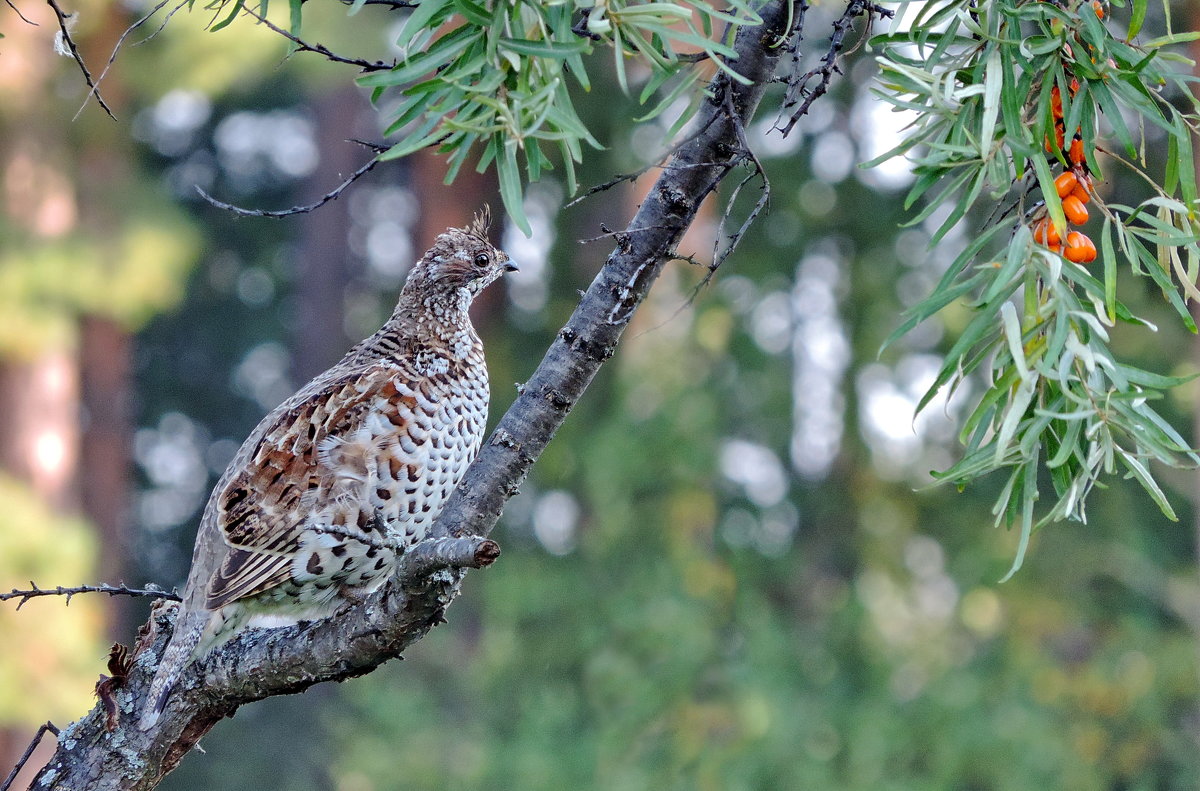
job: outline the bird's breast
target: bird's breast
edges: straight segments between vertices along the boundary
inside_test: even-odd
[[[375,425],[382,430],[369,444],[375,449],[368,495],[373,506],[381,516],[391,536],[404,546],[422,539],[478,451],[486,425],[489,392],[485,368],[468,366],[461,376],[442,374],[429,377],[416,388],[398,387],[398,397],[377,405],[388,417]]]

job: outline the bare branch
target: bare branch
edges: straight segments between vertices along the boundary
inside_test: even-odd
[[[171,0],[161,0],[151,10],[125,29],[117,41],[103,70],[89,89],[88,94],[82,102],[73,119],[77,117],[82,113],[90,99],[95,96],[99,99],[98,89],[108,73],[116,59],[117,55],[125,40],[131,33],[158,13]]]
[[[58,4],[56,0],[46,0],[55,13],[59,24],[61,43],[69,52],[81,70],[86,82],[99,105],[111,119],[116,120],[114,113],[99,93],[91,75],[78,50],[77,46],[70,33],[67,22],[73,15],[65,13]]]
[[[16,13],[21,20],[30,25],[35,26],[40,26],[38,23],[31,20],[24,16],[14,3],[10,0],[5,0],[6,4]]]
[[[319,43],[311,44],[276,25],[260,14],[252,10],[247,6],[242,6],[242,12],[254,18],[269,29],[292,42],[300,52],[310,52],[318,54],[333,62],[357,66],[364,72],[380,71],[394,69],[396,62],[388,63],[380,61],[369,61],[362,59],[342,56],[338,55]]]
[[[38,730],[23,754],[5,780],[0,786],[0,791],[8,791],[16,777],[32,755],[46,732],[59,736],[59,729],[52,722],[48,721],[40,726]]]
[[[127,596],[159,598],[174,601],[180,601],[180,595],[163,590],[153,585],[148,585],[143,589],[131,588],[123,585],[117,586],[106,584],[91,586],[64,587],[60,586],[50,589],[41,589],[31,580],[29,590],[12,589],[10,593],[0,593],[0,602],[15,599],[20,599],[16,608],[18,611],[32,598],[51,596],[65,596],[68,604],[75,595],[86,593],[102,593],[111,596],[123,595]]]
[[[837,61],[844,47],[844,39],[857,17],[865,14],[868,19],[868,28],[875,15],[891,18],[895,12],[867,0],[850,0],[839,19],[834,24],[828,50],[821,60],[822,65],[803,74],[798,74],[800,57],[799,45],[807,3],[801,4],[790,39],[792,73],[787,80],[788,89],[776,128],[786,136],[814,102],[826,93],[835,74],[842,73]],[[817,85],[810,85],[815,78]],[[786,114],[787,120],[780,125]]]
[[[743,160],[752,163],[753,170],[736,186],[726,203],[726,210],[722,213],[714,242],[714,255],[707,274],[693,292],[692,300],[713,277],[718,269],[735,249],[749,228],[769,203],[770,193],[770,183],[759,159],[752,149],[746,136],[743,121],[735,115],[732,105],[726,107],[736,133]],[[736,232],[730,235],[724,248],[719,248],[727,220],[741,191],[756,175],[762,178],[761,192],[757,202]]]
[[[493,540],[476,537],[465,538],[442,538],[425,540],[417,543],[405,553],[398,573],[401,580],[415,580],[444,569],[482,568],[492,564],[500,556],[500,547]]]
[[[219,200],[213,197],[197,185],[195,189],[199,195],[212,205],[240,216],[269,218],[276,219],[314,211],[329,202],[338,198],[349,186],[372,170],[380,161],[381,154],[387,150],[376,147],[378,154],[357,170],[334,189],[312,204],[297,206],[284,210],[245,209]],[[374,144],[363,144],[370,146]]]
[[[651,228],[630,228],[620,231],[614,231],[608,228],[605,224],[600,223],[601,233],[596,236],[583,239],[577,240],[580,245],[589,244],[608,239],[614,239],[620,244],[626,243],[623,240],[630,234],[648,230],[657,230],[665,228],[667,226],[659,226]]]
[[[134,43],[132,46],[139,46],[144,44],[156,37],[166,26],[174,15],[183,8],[189,4],[192,0],[180,0],[168,13],[158,27],[144,38]]]
[[[417,3],[410,0],[340,0],[344,5],[353,6],[357,1],[363,5],[372,5],[383,6],[391,10],[396,10],[411,9],[417,7]]]
[[[595,194],[609,189],[623,182],[635,180],[653,168],[661,166],[663,162],[671,157],[682,147],[707,130],[707,126],[697,128],[671,146],[651,163],[637,170],[627,174],[619,174],[608,181],[590,188],[583,194],[567,203],[563,208],[569,208]]]

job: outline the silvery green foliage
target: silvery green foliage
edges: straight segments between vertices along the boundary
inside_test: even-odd
[[[1198,117],[1189,64],[1168,48],[1200,37],[1196,32],[1141,40],[1148,0],[1110,9],[1091,2],[937,0],[922,5],[905,32],[898,29],[872,40],[881,70],[879,96],[913,119],[901,144],[875,161],[905,155],[918,176],[906,203],[925,201],[914,223],[942,208],[947,217],[932,237],[936,244],[960,220],[975,225],[974,239],[957,257],[931,295],[913,309],[893,340],[949,305],[967,299],[972,315],[920,405],[923,409],[943,386],[952,391],[969,377],[983,378],[986,388],[959,435],[967,450],[962,460],[936,476],[960,486],[992,471],[1008,475],[994,510],[997,524],[1020,524],[1020,542],[1010,575],[1021,565],[1033,528],[1064,517],[1085,521],[1086,496],[1104,476],[1119,472],[1138,481],[1171,520],[1176,516],[1149,469],[1152,459],[1176,468],[1200,463],[1185,441],[1150,405],[1166,390],[1188,380],[1136,369],[1116,359],[1109,335],[1121,322],[1153,330],[1118,299],[1118,281],[1150,277],[1190,331],[1196,331],[1185,299],[1200,297],[1195,285],[1200,269],[1200,225],[1192,148]],[[1154,194],[1137,206],[1106,203],[1096,194],[1090,207],[1102,217],[1098,261],[1090,268],[1075,264],[1033,241],[1030,218],[1047,215],[1065,237],[1066,223],[1051,167],[1072,167],[1055,144],[1054,95],[1061,97],[1065,130],[1079,130],[1086,162],[1076,169],[1101,182],[1110,163],[1133,170]],[[1035,517],[1041,476],[1050,478],[1055,499],[1048,511]],[[1146,145],[1146,130],[1156,128],[1166,135],[1169,151]],[[1103,118],[1106,138],[1097,136]]]
[[[433,145],[450,159],[447,182],[452,181],[473,150],[478,157],[477,169],[496,168],[507,214],[528,234],[529,226],[522,209],[523,186],[554,166],[545,149],[557,149],[570,193],[576,190],[574,164],[581,160],[583,145],[600,146],[575,112],[571,83],[586,92],[591,88],[585,57],[598,47],[611,49],[618,82],[627,93],[633,84],[629,71],[634,66],[647,77],[640,86],[639,101],[655,99],[642,120],[661,114],[682,96],[691,100],[676,127],[693,117],[708,74],[696,65],[708,60],[740,81],[729,61],[735,54],[730,44],[737,28],[762,22],[748,1],[734,0],[715,6],[702,1],[646,2],[635,0],[481,0],[420,0],[404,24],[395,42],[404,54],[395,69],[367,74],[359,79],[378,99],[389,89],[399,92],[400,101],[389,113],[387,133],[402,137],[383,157],[390,160]]]

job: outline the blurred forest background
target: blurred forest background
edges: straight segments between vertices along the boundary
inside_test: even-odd
[[[967,241],[969,222],[928,251],[929,230],[941,220],[901,228],[906,172],[855,167],[895,143],[896,120],[867,92],[875,69],[869,52],[856,53],[835,88],[786,141],[771,132],[769,111],[751,133],[774,185],[770,209],[710,286],[688,301],[704,270],[681,261],[670,266],[619,348],[535,469],[495,534],[505,553],[492,569],[471,574],[449,620],[397,662],[361,680],[247,707],[217,728],[160,788],[361,791],[467,789],[1195,789],[1200,775],[1200,594],[1192,476],[1164,471],[1181,523],[1168,523],[1139,488],[1123,483],[1097,494],[1087,525],[1059,524],[1040,532],[1022,571],[1002,586],[1017,536],[991,525],[995,486],[930,489],[928,472],[956,459],[957,401],[911,414],[967,310],[949,310],[877,358],[881,343]],[[0,17],[0,588],[97,582],[182,584],[200,511],[216,478],[258,418],[387,317],[409,264],[443,229],[497,198],[492,181],[475,175],[443,188],[441,161],[423,155],[383,165],[322,210],[282,220],[237,218],[198,199],[194,185],[241,206],[278,209],[315,200],[371,156],[346,138],[379,139],[376,115],[348,69],[287,51],[274,33],[243,23],[208,34],[205,13],[181,11],[150,41],[157,19],[132,35],[101,86],[117,122],[89,103],[76,65],[54,53],[51,9],[28,2]],[[477,307],[493,380],[493,420],[511,401],[609,251],[600,226],[624,227],[643,185],[622,185],[572,206],[552,174],[528,194],[532,239],[506,227],[502,245],[523,267]],[[148,604],[81,596],[0,608],[0,769],[7,771],[42,721],[64,723],[85,713],[111,641],[130,642]],[[591,154],[580,180],[587,186],[642,167],[663,147],[664,124],[626,122],[640,111],[613,85],[598,85],[580,109],[607,149]],[[355,18],[333,2],[306,5],[306,37],[331,46],[374,41],[385,58],[398,16],[369,6]],[[77,0],[75,34],[95,74],[142,4]],[[1159,334],[1113,338],[1123,354],[1162,374],[1194,371],[1195,342],[1167,317]],[[710,258],[717,211],[707,212],[680,251]],[[1190,427],[1200,389],[1184,388],[1165,409],[1182,429]],[[812,11],[805,54],[822,54],[831,6]],[[1157,294],[1123,294],[1140,316],[1164,315]]]

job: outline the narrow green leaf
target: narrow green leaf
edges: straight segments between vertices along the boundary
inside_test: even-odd
[[[1111,93],[1104,84],[1100,83],[1090,87],[1090,94],[1096,99],[1104,113],[1104,117],[1112,126],[1114,132],[1130,158],[1137,158],[1137,151],[1135,142],[1126,125]]]
[[[1118,451],[1118,457],[1125,465],[1129,471],[1128,477],[1132,477],[1138,481],[1167,518],[1173,521],[1178,521],[1178,518],[1166,497],[1146,467],[1135,457],[1124,451]]]
[[[906,312],[907,319],[894,331],[889,335],[880,348],[881,353],[923,321],[962,296],[972,292],[981,282],[990,277],[990,272],[980,271],[971,277],[947,288],[936,289],[930,296]]]
[[[588,51],[589,46],[588,39],[579,38],[573,41],[565,42],[553,42],[545,40],[535,40],[500,37],[497,44],[501,48],[525,55],[542,58],[563,59]]]
[[[1170,45],[1177,44],[1186,43],[1200,39],[1200,31],[1189,31],[1191,32],[1173,34],[1152,39],[1143,43],[1142,47],[1147,50],[1158,50]]]
[[[1182,376],[1169,376],[1157,374],[1134,367],[1117,363],[1117,367],[1128,381],[1138,385],[1163,390],[1170,389],[1190,382],[1200,377],[1200,373],[1191,374]]]
[[[1021,488],[1021,522],[1020,535],[1017,551],[1012,565],[1008,572],[999,582],[1003,583],[1010,579],[1021,567],[1031,538],[1033,523],[1033,508],[1037,498],[1037,466],[1035,453],[1034,460],[1027,462],[1021,467],[1014,471],[1014,476],[1023,471],[1023,484]]]
[[[302,4],[303,0],[289,0],[290,26],[290,31],[293,36],[299,37],[301,33],[302,19]],[[289,47],[288,49],[289,55],[297,50],[298,46],[295,42],[289,40]]]
[[[479,27],[486,28],[490,27],[492,18],[487,9],[484,5],[467,0],[453,0],[455,10],[460,14],[471,24]]]
[[[1148,4],[1148,0],[1133,0],[1132,5],[1131,17],[1127,33],[1126,41],[1131,41],[1137,36],[1141,29],[1145,19]]]
[[[503,155],[496,160],[497,172],[502,200],[509,217],[527,237],[533,234],[523,210],[523,196],[520,175],[516,157],[516,141],[506,141],[497,145],[503,147]]]
[[[1046,464],[1048,468],[1053,469],[1059,467],[1069,462],[1077,446],[1079,435],[1082,431],[1085,424],[1083,419],[1074,419],[1069,421],[1059,449],[1052,458],[1047,460]],[[1089,416],[1095,412],[1088,412]]]
[[[447,133],[434,127],[438,125],[440,118],[434,117],[428,119],[404,140],[393,146],[379,156],[381,162],[400,158],[426,147],[433,143]]]
[[[396,44],[403,50],[412,42],[421,31],[437,28],[454,10],[453,3],[448,0],[421,0],[409,16],[396,39]]]
[[[1110,323],[1116,321],[1117,307],[1116,287],[1117,283],[1117,261],[1112,239],[1112,221],[1106,216],[1101,235],[1101,251],[1103,259],[1104,273],[1104,302]]]
[[[440,38],[426,50],[397,65],[394,69],[366,74],[357,79],[358,83],[365,86],[387,86],[402,85],[435,70],[455,58],[483,35],[482,31],[476,31],[463,27]]]
[[[1167,135],[1168,146],[1162,190],[1166,195],[1174,195],[1179,183],[1179,143],[1180,137],[1176,134]]]
[[[1034,157],[1033,161],[1035,173],[1043,195],[1047,196],[1046,205],[1051,219],[1060,235],[1065,238],[1067,231],[1066,219],[1054,185],[1054,180],[1046,160],[1042,157]]]
[[[981,158],[987,159],[991,150],[996,121],[999,113],[1001,93],[1004,87],[1004,72],[1001,65],[1001,53],[999,47],[993,47],[986,58],[984,84],[983,114],[980,121],[979,152]]]
[[[224,28],[233,22],[244,6],[244,0],[235,0],[233,9],[225,18],[214,25],[210,28],[210,32],[216,32]]]
[[[1177,130],[1176,134],[1172,135],[1172,139],[1178,140],[1178,150],[1180,183],[1183,201],[1187,208],[1186,215],[1189,219],[1194,219],[1197,196],[1197,184],[1191,132],[1178,112],[1172,111],[1172,119]]]

